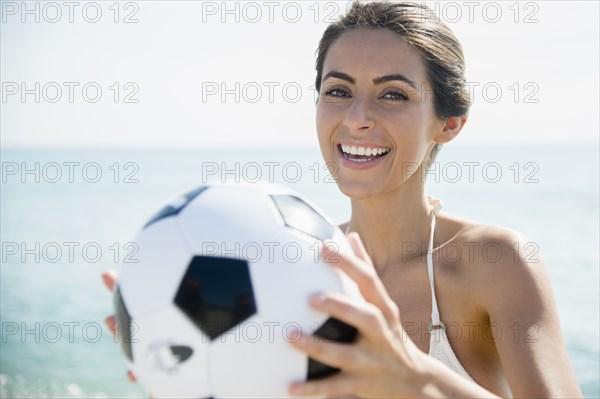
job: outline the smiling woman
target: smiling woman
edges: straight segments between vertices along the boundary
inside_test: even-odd
[[[351,199],[351,218],[341,226],[349,235],[356,257],[327,253],[327,258],[356,281],[365,300],[359,301],[338,295],[319,294],[311,300],[314,307],[357,327],[361,336],[355,344],[325,343],[304,338],[293,344],[317,360],[342,369],[340,374],[318,381],[293,384],[291,391],[297,395],[357,395],[363,397],[489,397],[582,397],[568,359],[547,273],[539,257],[525,257],[512,249],[526,245],[527,239],[519,232],[440,213],[441,202],[426,195],[422,177],[442,144],[453,141],[465,125],[470,104],[465,84],[462,48],[453,33],[423,5],[386,2],[354,2],[349,12],[327,28],[318,49],[316,86],[319,92],[316,123],[321,151],[341,191]],[[489,339],[491,329],[509,331],[523,329],[529,339]],[[449,340],[447,328],[450,324],[470,328],[468,339],[460,339],[461,333]],[[495,247],[499,254],[491,260],[487,252],[467,251],[468,247],[483,248]],[[448,247],[458,247],[465,256],[448,256]],[[407,255],[408,244],[424,250]]]
[[[467,115],[470,105],[469,93],[465,84],[464,59],[461,46],[452,32],[442,23],[436,23],[437,18],[432,9],[408,3],[395,8],[384,7],[370,14],[371,10],[355,8],[348,15],[329,27],[324,34],[319,46],[316,65],[317,73],[315,87],[319,92],[323,83],[330,76],[338,77],[354,84],[354,79],[347,75],[333,71],[323,76],[324,63],[332,43],[343,33],[360,27],[373,28],[387,28],[387,32],[402,36],[404,44],[411,44],[403,50],[410,52],[418,51],[422,57],[417,56],[419,62],[424,62],[422,66],[432,87],[428,88],[422,78],[419,84],[402,74],[394,73],[373,79],[373,84],[377,85],[394,81],[405,85],[403,92],[391,94],[398,100],[408,100],[408,94],[419,95],[423,98],[431,94],[436,114],[441,117],[460,116]],[[428,162],[433,162],[437,153],[441,147],[441,143],[435,143]],[[427,37],[436,37],[436,40],[428,40]],[[385,55],[380,52],[380,57]]]
[[[323,63],[324,74],[321,97],[317,109],[317,128],[324,158],[330,165],[339,164],[336,177],[343,192],[352,197],[367,195],[368,185],[363,184],[366,171],[372,174],[368,180],[372,184],[394,184],[398,177],[405,183],[417,171],[427,155],[457,135],[465,121],[463,114],[456,114],[447,120],[440,119],[434,104],[435,94],[427,80],[427,69],[418,51],[391,30],[367,28],[357,28],[340,36],[325,52],[329,53]],[[383,152],[380,156],[367,157],[365,147]],[[373,179],[374,175],[383,175],[385,179]],[[360,174],[353,173],[354,168],[362,170]],[[392,134],[385,138],[384,129]],[[380,164],[384,171],[375,169]],[[350,148],[349,152],[344,152],[343,147]],[[380,190],[384,187],[380,186],[372,189]],[[344,125],[346,129],[335,128]]]

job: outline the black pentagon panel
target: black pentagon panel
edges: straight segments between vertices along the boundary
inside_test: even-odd
[[[175,298],[174,303],[212,340],[252,316],[257,310],[248,265],[244,260],[206,256],[194,256],[182,280]]]
[[[182,345],[173,345],[175,346],[170,346],[170,349],[172,354],[178,361],[180,363],[185,361],[191,357],[193,353],[193,349],[191,347]]]
[[[131,317],[124,303],[119,287],[117,286],[114,296],[115,315],[118,331],[118,337],[123,351],[128,359],[133,363],[133,355],[131,345],[132,340],[131,333],[132,335],[131,326],[132,324]]]
[[[297,230],[323,241],[332,238],[335,228],[320,214],[312,207],[300,198],[294,196],[277,194],[271,196],[286,225]]]
[[[321,326],[320,326],[314,334],[315,335],[325,340],[346,343],[350,343],[356,341],[357,331],[354,327],[334,318],[330,318]],[[307,380],[312,380],[322,378],[330,375],[339,372],[338,368],[331,367],[309,357],[307,376]]]
[[[176,215],[190,202],[210,186],[205,185],[200,187],[181,196],[176,205],[168,205],[163,208],[146,223],[143,228],[144,229],[162,219]]]

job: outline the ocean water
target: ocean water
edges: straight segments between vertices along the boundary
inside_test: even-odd
[[[288,186],[308,196],[338,222],[347,220],[350,205],[329,176],[317,150],[297,148],[270,149],[104,150],[2,150],[1,219],[0,319],[1,325],[0,396],[4,398],[107,397],[146,397],[142,389],[125,378],[127,368],[119,348],[101,322],[112,311],[112,299],[101,283],[100,272],[107,269],[116,269],[131,252],[127,244],[151,215],[173,197],[209,180],[270,181]],[[467,218],[509,227],[525,233],[542,256],[549,271],[569,355],[579,382],[586,397],[600,397],[599,254],[599,208],[598,143],[553,145],[455,145],[444,148],[427,179],[428,194],[444,200],[446,211]]]

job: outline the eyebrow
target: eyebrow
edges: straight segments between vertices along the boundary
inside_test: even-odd
[[[373,79],[373,83],[376,85],[391,81],[401,81],[406,83],[416,90],[417,86],[413,81],[401,74],[392,74],[379,77]],[[351,76],[345,73],[337,71],[331,71],[324,76],[323,81],[331,77],[336,78],[347,81],[352,84],[355,84],[356,80]]]

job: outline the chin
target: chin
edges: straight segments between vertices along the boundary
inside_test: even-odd
[[[339,189],[343,194],[351,199],[361,200],[365,200],[377,195],[379,192],[371,186],[366,184],[364,182],[350,182],[338,181],[337,184]]]

